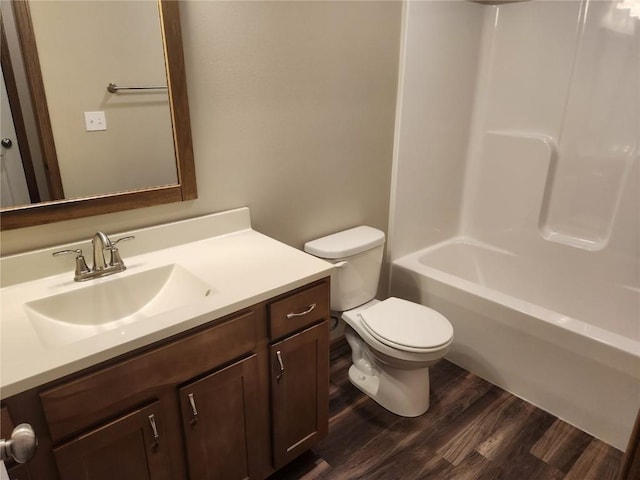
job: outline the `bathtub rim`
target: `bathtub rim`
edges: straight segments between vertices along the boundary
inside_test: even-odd
[[[503,319],[495,319],[512,327],[522,327],[538,338],[555,343],[562,347],[568,347],[583,356],[586,352],[575,341],[577,336],[591,343],[595,350],[590,350],[589,355],[597,354],[597,358],[603,363],[634,377],[640,379],[640,340],[636,340],[546,308],[490,288],[422,263],[420,258],[444,246],[454,244],[471,245],[513,256],[517,254],[466,236],[456,236],[391,261],[390,285],[393,285],[394,269],[398,267],[408,270],[480,298],[485,299],[534,319],[543,321],[545,329],[538,325],[514,325]],[[563,343],[557,337],[546,335],[548,328],[557,328],[567,334],[560,337],[571,340]],[[611,350],[618,354],[616,359],[611,358]]]

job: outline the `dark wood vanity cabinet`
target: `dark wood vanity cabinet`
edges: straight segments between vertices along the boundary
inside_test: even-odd
[[[189,478],[205,480],[239,480],[259,477],[260,468],[256,457],[251,454],[257,450],[260,439],[258,412],[258,368],[256,354],[248,358],[182,387],[179,392],[183,426],[188,463]]]
[[[103,479],[134,480],[208,480],[263,479],[309,448],[328,432],[328,350],[329,282],[327,278],[197,328],[88,370],[6,399],[3,403],[22,422],[32,423],[41,443],[35,456],[28,464],[31,480],[99,480]]]
[[[116,477],[120,480],[171,480],[170,462],[164,424],[157,401],[150,405],[133,411],[114,420],[105,425],[87,432],[61,446],[54,448],[54,455],[59,474],[61,480],[111,480]]]
[[[269,348],[270,358],[270,374],[273,466],[278,469],[308,449],[328,433],[328,410],[329,356],[328,307],[324,302],[329,296],[328,283],[322,283],[270,303],[268,307],[271,344]]]
[[[327,434],[328,424],[328,391],[326,387],[328,383],[328,326],[326,321],[278,342],[270,346],[273,437],[273,460],[275,468],[280,468],[308,449]]]

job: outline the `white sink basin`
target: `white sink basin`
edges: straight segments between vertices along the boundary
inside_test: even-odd
[[[28,316],[43,342],[49,346],[58,346],[67,344],[156,315],[203,300],[212,294],[213,289],[206,283],[176,263],[134,274],[120,277],[116,275],[92,281],[86,287],[28,302],[24,306]]]

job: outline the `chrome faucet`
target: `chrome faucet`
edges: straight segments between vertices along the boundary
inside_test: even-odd
[[[114,247],[107,235],[102,232],[98,231],[92,238],[93,257],[93,271],[102,271],[108,268],[109,266],[105,259],[104,253],[105,249],[109,249],[112,253]]]
[[[112,243],[107,235],[99,231],[92,237],[93,261],[93,267],[89,268],[84,257],[82,249],[56,251],[51,255],[56,256],[66,254],[76,254],[76,265],[74,279],[76,281],[84,281],[109,275],[126,270],[126,267],[119,253],[117,246],[119,242],[136,238],[133,236],[125,236]],[[110,258],[107,263],[105,256],[105,251],[110,251]]]

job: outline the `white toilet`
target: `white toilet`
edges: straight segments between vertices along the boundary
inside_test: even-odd
[[[375,300],[382,262],[385,237],[382,231],[366,226],[360,226],[307,242],[304,248],[306,252],[334,263],[337,268],[331,279],[331,310],[339,313],[346,324],[345,337],[352,350],[352,365],[349,370],[349,378],[354,385],[388,410],[401,416],[414,417],[423,414],[429,407],[429,368],[446,354],[453,340],[453,327],[444,316],[425,306],[394,297],[381,301]]]

